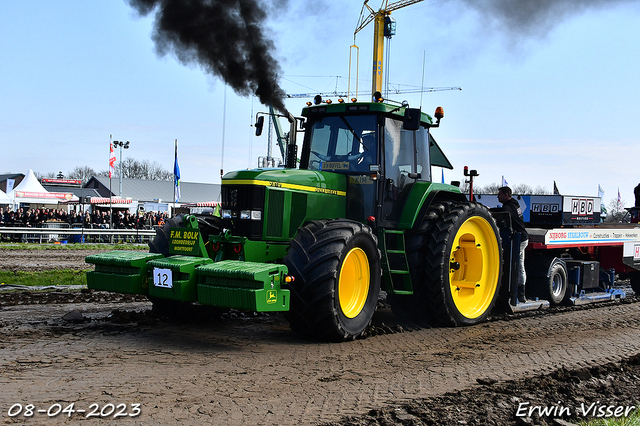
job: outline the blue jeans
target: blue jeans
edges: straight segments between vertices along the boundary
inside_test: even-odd
[[[518,278],[517,279],[517,286],[524,286],[526,282],[525,259],[525,250],[528,245],[528,239],[521,242],[520,245],[519,255],[517,269]]]

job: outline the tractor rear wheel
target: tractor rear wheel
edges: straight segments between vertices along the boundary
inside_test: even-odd
[[[500,286],[502,270],[502,260],[501,239],[496,223],[487,208],[474,202],[464,202],[453,206],[435,221],[426,249],[425,262],[425,280],[416,284],[418,294],[426,298],[426,310],[421,314],[441,325],[455,326],[476,324],[484,321],[495,304]]]
[[[291,329],[303,335],[330,341],[339,341],[352,340],[361,336],[371,320],[377,306],[381,279],[381,256],[377,246],[377,238],[369,227],[358,222],[341,220],[313,221],[300,228],[297,235],[291,242],[290,250],[284,260],[289,272],[295,279],[288,287],[291,293],[290,310],[284,314],[290,325]]]

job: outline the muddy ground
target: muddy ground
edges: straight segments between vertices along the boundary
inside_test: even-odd
[[[216,315],[199,308],[191,316],[172,319],[156,315],[144,297],[86,291],[0,292],[0,302],[0,414],[3,424],[97,424],[113,418],[124,424],[317,425],[461,425],[561,424],[556,419],[572,423],[617,410],[632,412],[640,402],[637,386],[640,381],[640,305],[634,295],[624,300],[599,305],[515,315],[500,314],[478,327],[425,329],[399,324],[382,302],[366,339],[338,345],[304,340],[291,332],[281,314],[248,314],[232,311]],[[84,269],[84,253],[12,252],[0,250],[3,269],[63,268]],[[51,415],[72,404],[75,413]],[[28,403],[34,406],[32,416],[24,417]],[[122,414],[116,418],[109,403]]]

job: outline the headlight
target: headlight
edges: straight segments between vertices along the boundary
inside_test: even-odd
[[[250,219],[251,213],[251,211],[249,210],[241,210],[240,215],[240,219]]]
[[[262,218],[262,212],[258,210],[252,210],[251,213],[251,219],[254,220],[261,220]]]
[[[223,209],[221,213],[222,213],[222,218],[225,219],[230,219],[231,217],[231,210],[225,209]]]

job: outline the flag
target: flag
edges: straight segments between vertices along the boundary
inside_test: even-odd
[[[442,170],[442,176],[441,183],[445,183],[444,170],[443,168]]]
[[[618,189],[618,197],[617,202],[618,200],[618,205],[622,204],[621,203],[621,198],[619,190],[619,187]]]
[[[604,196],[604,191],[598,183],[598,197],[602,199]]]
[[[115,171],[115,163],[116,159],[114,151],[112,142],[110,140],[110,148],[109,167],[109,178],[111,179]]]
[[[180,171],[178,163],[177,140],[176,138],[175,143],[175,149],[174,172],[174,202],[179,200],[180,198]]]
[[[561,195],[555,181],[554,182],[554,195]]]
[[[502,176],[502,180],[501,185],[502,187],[506,187],[508,186],[508,182],[505,180],[504,176]]]

